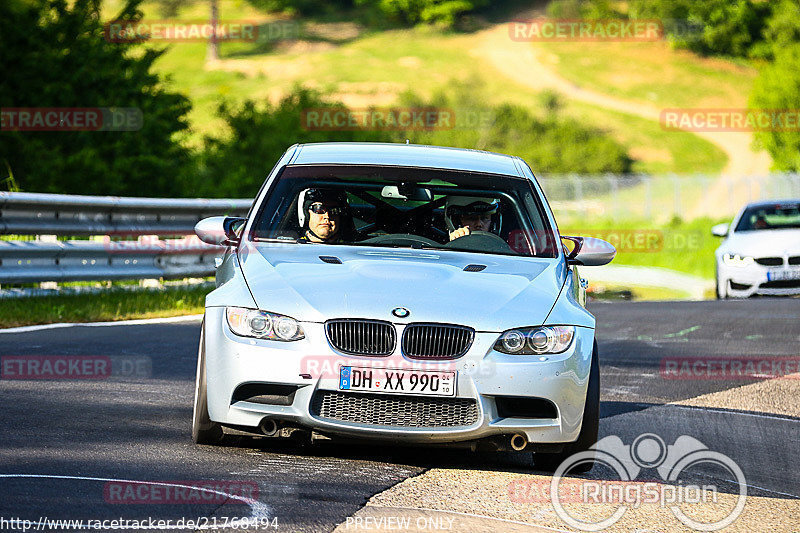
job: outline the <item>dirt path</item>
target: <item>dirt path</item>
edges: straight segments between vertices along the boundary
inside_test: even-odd
[[[621,99],[581,87],[563,78],[549,68],[542,59],[545,52],[531,43],[513,41],[509,37],[507,24],[500,24],[480,33],[476,39],[476,45],[472,53],[477,57],[488,62],[506,77],[535,90],[550,89],[557,91],[566,97],[600,107],[634,115],[658,122],[660,118],[661,109],[655,106]],[[751,147],[753,139],[752,134],[747,132],[694,132],[700,137],[718,146],[729,157],[719,179],[714,182],[704,196],[708,198],[716,198],[725,203],[745,203],[750,198],[736,198],[737,192],[750,189],[732,186],[744,177],[767,175],[772,161],[766,152],[754,152]],[[699,201],[688,216],[713,215],[718,210],[717,202]]]

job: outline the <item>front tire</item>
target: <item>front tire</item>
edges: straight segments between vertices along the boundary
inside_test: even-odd
[[[197,444],[218,445],[223,442],[224,434],[221,425],[211,420],[208,413],[207,396],[207,388],[205,358],[204,327],[204,320],[201,326],[201,334],[198,352],[198,357],[192,425],[192,441]]]
[[[718,270],[715,275],[715,288],[716,298],[719,300],[728,299],[727,288],[727,279],[722,284],[719,275]]]
[[[575,442],[567,444],[560,453],[534,453],[533,459],[535,468],[543,471],[552,472],[556,470],[561,463],[573,455],[582,452],[587,452],[598,441],[599,427],[600,382],[598,348],[595,341],[593,350],[586,401],[583,416],[581,429],[578,438]],[[570,473],[574,474],[590,472],[594,465],[594,461],[588,460],[577,464],[564,474]]]

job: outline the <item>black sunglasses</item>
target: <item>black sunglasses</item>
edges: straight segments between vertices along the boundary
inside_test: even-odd
[[[347,206],[341,206],[327,207],[320,203],[314,203],[309,206],[309,209],[312,213],[320,215],[327,213],[333,216],[337,216],[346,214],[348,209]]]

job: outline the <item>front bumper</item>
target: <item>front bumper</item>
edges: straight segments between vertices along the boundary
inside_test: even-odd
[[[795,276],[800,275],[800,268],[796,266],[768,267],[756,263],[745,266],[730,266],[718,259],[718,269],[720,282],[730,297],[739,298],[745,298],[756,295],[773,296],[791,296],[800,294],[800,278],[781,280],[772,279],[776,273],[790,273]]]
[[[464,441],[523,432],[531,443],[562,443],[576,441],[581,427],[594,341],[594,329],[577,327],[574,342],[565,353],[545,356],[512,356],[496,352],[492,348],[500,333],[476,333],[474,342],[467,353],[459,359],[444,361],[413,361],[403,356],[398,345],[392,356],[380,358],[340,355],[331,347],[325,335],[323,324],[303,322],[306,339],[293,342],[282,342],[238,337],[228,329],[223,307],[206,308],[205,327],[208,408],[211,420],[226,425],[256,428],[266,416],[327,434],[351,437],[398,440],[410,443],[442,443]],[[478,416],[468,425],[404,427],[337,420],[320,416],[312,406],[315,395],[328,391],[338,392],[340,364],[398,369],[457,370],[456,398],[475,400]],[[297,386],[288,405],[275,405],[235,400],[234,393],[241,385],[255,383]],[[546,418],[501,417],[498,410],[498,397],[536,398],[551,402],[555,407],[555,416]],[[402,335],[402,325],[396,324],[399,339]],[[397,398],[395,394],[380,394],[388,398]]]

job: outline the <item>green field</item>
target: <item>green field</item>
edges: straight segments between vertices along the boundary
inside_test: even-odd
[[[425,98],[456,81],[470,83],[478,87],[483,100],[492,105],[507,102],[525,106],[537,115],[542,113],[538,91],[507,78],[484,59],[485,30],[470,33],[444,32],[426,27],[380,31],[370,31],[353,23],[331,23],[297,20],[299,40],[221,43],[221,62],[213,66],[205,64],[206,47],[204,43],[154,44],[168,49],[157,65],[157,70],[168,77],[168,86],[191,99],[194,107],[190,115],[192,131],[186,142],[197,146],[203,135],[223,133],[224,125],[215,115],[220,101],[240,101],[246,98],[276,101],[297,83],[322,90],[351,107],[392,105],[403,91],[412,90]],[[725,154],[714,145],[689,133],[663,131],[657,122],[567,99],[563,112],[608,133],[626,146],[636,161],[634,171],[655,174],[673,172],[679,174],[720,172],[727,160]],[[651,58],[646,54],[636,56],[636,60],[646,65],[647,83],[667,95],[686,85],[696,89],[690,93],[701,96],[707,93],[730,96],[735,101],[743,99],[749,88],[749,78],[736,84],[736,73],[724,70],[740,68],[732,64],[715,69],[679,53],[666,50],[674,55],[669,72],[659,76],[659,66],[664,54]],[[613,71],[617,56],[609,56],[602,65],[585,69],[563,48],[564,58],[557,61],[557,71],[565,77],[578,76],[580,80],[602,89],[602,69]],[[243,1],[221,0],[220,5],[221,20],[276,21],[276,16],[257,12]],[[205,16],[205,3],[194,3],[179,13],[182,20],[198,20]],[[145,2],[145,18],[160,19],[155,3]],[[645,89],[643,83],[630,88],[634,98]],[[109,19],[113,17],[113,1],[104,10]],[[580,46],[570,52],[580,56]]]
[[[210,292],[211,287],[180,287],[160,290],[111,290],[97,293],[27,297],[21,298],[0,298],[0,328],[49,323],[111,321],[133,319],[156,318],[203,313],[206,293]]]
[[[743,61],[736,62],[724,59],[700,57],[686,50],[672,50],[667,43],[663,42],[543,42],[535,44],[546,51],[543,59],[564,77],[578,86],[592,89],[605,94],[633,101],[667,107],[700,107],[746,107],[749,93],[757,74],[757,69]]]
[[[618,247],[618,252],[612,264],[667,268],[711,280],[714,276],[715,265],[714,252],[721,243],[720,239],[711,235],[711,227],[718,223],[731,221],[727,219],[719,219],[699,218],[688,222],[676,221],[667,224],[657,225],[645,220],[639,221],[587,220],[583,223],[560,224],[559,229],[562,234],[593,236],[610,241]]]

